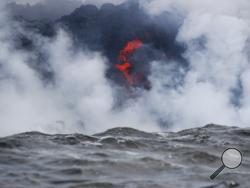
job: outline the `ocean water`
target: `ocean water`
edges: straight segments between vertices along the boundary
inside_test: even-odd
[[[91,135],[74,134],[66,135],[50,135],[37,132],[31,132],[23,133],[7,137],[0,138],[0,188],[183,188],[231,188],[235,187],[246,188],[250,188],[250,129],[244,129],[236,127],[229,127],[210,124],[204,127],[185,130],[177,132],[148,133],[129,128],[115,128],[99,134]],[[230,147],[235,147],[241,151],[243,156],[243,160],[240,167],[232,170],[228,169],[224,169],[215,180],[210,180],[209,176],[221,165],[221,155],[223,151]]]

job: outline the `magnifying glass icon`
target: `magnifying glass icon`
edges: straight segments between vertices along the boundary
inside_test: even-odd
[[[222,165],[222,166],[217,169],[209,178],[213,180],[216,176],[218,176],[221,171],[225,168],[233,169],[237,168],[241,165],[243,156],[242,155],[242,154],[238,149],[234,148],[227,148],[223,153],[221,157]]]

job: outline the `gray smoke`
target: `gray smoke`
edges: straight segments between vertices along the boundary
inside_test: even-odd
[[[72,0],[74,1],[68,0],[59,0],[61,1],[55,0],[46,0],[42,1],[37,1],[35,4],[34,1],[14,1],[10,3],[8,3],[7,7],[9,8],[11,13],[16,16],[21,16],[29,20],[55,20],[59,18],[64,15],[66,15],[72,12],[75,8],[79,7],[82,3],[80,0]]]
[[[151,62],[151,73],[149,77],[152,87],[149,91],[140,90],[140,97],[125,100],[125,104],[119,108],[115,108],[117,90],[117,86],[108,81],[105,75],[108,65],[107,58],[100,52],[85,50],[76,50],[70,35],[65,31],[59,29],[55,38],[51,39],[33,33],[39,47],[48,55],[48,62],[55,75],[54,83],[45,85],[35,70],[28,63],[36,54],[32,52],[17,50],[13,44],[13,36],[18,32],[27,32],[16,22],[9,19],[8,14],[1,11],[0,20],[0,61],[1,65],[0,70],[1,74],[0,85],[0,114],[1,135],[6,135],[24,131],[36,130],[50,133],[61,132],[99,132],[111,127],[122,126],[128,126],[149,131],[157,131],[168,128],[174,130],[199,126],[209,123],[213,123],[242,126],[247,126],[250,120],[250,94],[249,35],[250,31],[249,12],[250,2],[246,0],[221,0],[220,2],[213,0],[200,1],[196,0],[187,1],[183,0],[164,0],[146,1],[141,0],[140,5],[151,15],[158,15],[165,11],[177,11],[184,16],[184,21],[178,32],[177,41],[186,44],[187,48],[183,56],[189,64],[188,70],[178,66],[174,59],[167,62],[163,60]]]
[[[120,4],[121,3],[125,1],[126,0],[71,0],[15,0],[9,1],[10,0],[6,1],[8,4],[7,8],[8,7],[12,13],[13,15],[20,16],[24,17],[25,19],[32,20],[54,20],[58,19],[63,16],[71,13],[72,12],[81,5],[86,4],[92,4],[98,6],[100,6],[106,3]]]
[[[244,126],[249,125],[249,92],[249,56],[249,14],[248,10],[250,5],[249,1],[242,0],[240,1],[198,1],[194,0],[186,2],[181,0],[177,1],[157,1],[153,1],[145,7],[154,15],[162,11],[175,8],[183,11],[187,15],[179,32],[177,40],[185,43],[189,46],[185,56],[191,65],[190,69],[186,74],[184,83],[176,88],[168,90],[164,90],[161,84],[160,88],[165,92],[161,101],[165,101],[165,106],[172,106],[169,108],[164,108],[166,114],[170,114],[170,117],[174,119],[174,124],[180,129],[184,127],[196,126],[212,122],[222,124]],[[164,73],[168,75],[168,70]],[[160,79],[161,82],[165,79]]]

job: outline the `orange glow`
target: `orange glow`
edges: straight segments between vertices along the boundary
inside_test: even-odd
[[[129,85],[133,85],[135,81],[135,80],[131,74],[130,75],[130,70],[132,67],[131,63],[130,63],[128,58],[126,57],[129,55],[133,53],[139,48],[143,45],[142,41],[138,39],[130,41],[126,44],[126,45],[120,52],[119,56],[119,60],[123,62],[122,64],[116,64],[116,68],[123,73],[124,76],[126,80],[129,84]]]

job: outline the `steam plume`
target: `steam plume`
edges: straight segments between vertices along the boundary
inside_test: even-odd
[[[88,133],[99,132],[111,127],[122,126],[128,126],[149,131],[157,131],[169,129],[176,130],[213,123],[242,126],[247,126],[250,120],[250,95],[249,80],[250,76],[249,55],[249,2],[245,0],[223,0],[218,3],[213,0],[205,1],[192,0],[188,2],[181,0],[157,0],[146,3],[140,0],[138,6],[125,3],[117,6],[107,4],[98,8],[94,6],[84,6],[79,8],[71,14],[63,17],[55,23],[59,27],[53,36],[44,36],[40,33],[29,30],[18,22],[13,20],[2,10],[0,16],[0,71],[1,75],[0,84],[0,112],[1,136],[24,131],[30,131],[35,130],[53,133],[77,132]],[[129,97],[124,100],[122,105],[117,105],[118,98],[124,91],[115,75],[120,74],[114,65],[118,63],[117,58],[124,45],[137,37],[143,37],[143,46],[131,57],[136,69],[140,67],[150,81],[151,87],[147,90],[141,88],[135,91],[138,97]],[[31,40],[31,50],[24,49],[16,46],[16,37],[21,34]],[[46,82],[40,69],[53,75]],[[82,20],[81,31],[75,24]],[[47,58],[41,60],[41,54]],[[141,61],[144,66],[138,66]],[[43,61],[41,67],[39,61]]]

